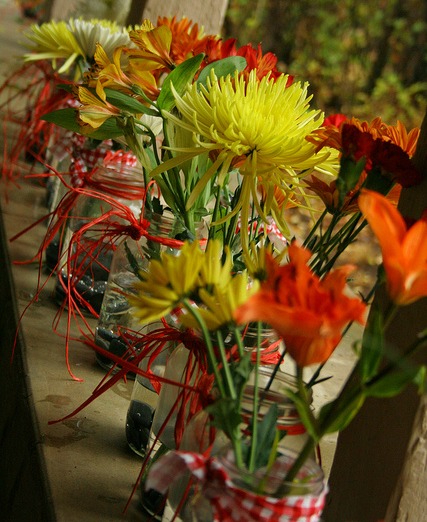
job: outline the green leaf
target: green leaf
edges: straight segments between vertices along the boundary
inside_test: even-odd
[[[371,379],[377,372],[379,364],[383,356],[384,352],[383,323],[383,319],[381,311],[378,306],[372,305],[367,325],[364,332],[362,342],[362,346],[360,354],[359,365],[362,382],[364,383]]]
[[[158,111],[149,108],[136,99],[126,94],[116,90],[106,88],[105,91],[107,97],[107,101],[119,109],[125,111],[127,111],[133,114],[139,114],[143,113],[152,116],[159,116]]]
[[[268,410],[267,412],[257,424],[257,446],[255,454],[256,455],[254,464],[254,468],[257,469],[261,467],[267,466],[270,460],[272,448],[275,446],[275,442],[278,435],[277,434],[278,404],[273,404]],[[249,460],[251,452],[251,448],[250,445],[244,446],[242,448],[247,467],[249,468]],[[251,444],[254,442],[251,438]]]
[[[328,403],[321,408],[318,419],[319,424],[322,428],[322,435],[329,433],[333,433],[341,431],[350,424],[350,423],[356,415],[364,403],[365,397],[362,393],[360,393],[346,403],[339,407],[338,411],[334,412],[338,399],[329,403]],[[333,412],[332,417],[330,419],[331,411]]]
[[[369,172],[363,186],[367,189],[372,190],[381,194],[386,195],[390,191],[394,184],[393,180],[382,174],[380,167],[373,167]]]
[[[162,85],[161,91],[157,101],[157,106],[159,110],[170,111],[175,105],[175,99],[171,89],[172,84],[178,95],[182,96],[189,82],[191,82],[199,68],[204,56],[202,53],[183,62],[174,69],[165,79]]]
[[[314,441],[318,442],[320,438],[317,422],[312,412],[308,401],[300,396],[298,393],[296,393],[289,389],[287,389],[283,392],[294,402],[301,420],[310,436]]]
[[[362,157],[359,161],[355,162],[352,158],[343,156],[340,163],[340,171],[336,183],[339,193],[339,202],[341,206],[347,193],[354,188],[359,180],[362,173],[364,169],[366,162],[366,158]]]
[[[207,65],[201,72],[197,80],[197,83],[206,87],[207,85],[207,80],[210,75],[213,69],[217,78],[224,77],[228,75],[233,75],[235,71],[243,71],[247,65],[247,62],[245,58],[240,56],[231,56],[226,58],[216,61]]]
[[[366,395],[368,396],[380,398],[388,398],[400,394],[411,381],[417,383],[417,378],[422,375],[422,369],[415,366],[414,367],[405,369],[387,374],[376,382],[366,388]]]
[[[87,137],[99,140],[113,139],[123,135],[123,131],[117,124],[115,118],[111,118],[109,119],[97,129],[90,133],[86,131],[87,127],[83,129],[78,120],[78,110],[71,108],[66,108],[53,111],[45,115],[40,119],[57,125],[73,132],[87,136]]]
[[[124,244],[126,255],[129,262],[131,268],[134,274],[138,279],[143,280],[143,278],[140,273],[142,268],[139,264],[137,259],[133,254],[131,250],[128,245],[128,241],[125,241]]]
[[[427,367],[425,366],[421,366],[417,374],[414,379],[414,383],[415,383],[418,389],[419,394],[423,394],[427,392]]]
[[[251,354],[252,353],[248,352],[236,362],[230,365],[230,369],[233,380],[237,394],[239,394],[244,388],[247,382],[254,367],[251,358]]]
[[[240,433],[240,428],[242,420],[239,411],[239,405],[237,400],[233,400],[230,398],[220,398],[206,408],[206,411],[212,414],[212,422],[215,427],[223,431],[230,440],[236,439]]]

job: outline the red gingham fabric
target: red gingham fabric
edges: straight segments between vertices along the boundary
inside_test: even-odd
[[[84,185],[86,173],[91,171],[96,167],[100,165],[107,166],[114,166],[118,172],[123,172],[125,167],[133,167],[137,165],[137,157],[132,153],[121,150],[115,151],[110,151],[110,142],[104,142],[95,149],[91,149],[82,147],[81,149],[73,152],[72,163],[70,170],[72,183],[74,187],[80,187]]]
[[[71,132],[67,132],[59,142],[55,144],[55,154],[61,161],[69,156],[71,163],[70,168],[71,182],[72,186],[76,188],[85,186],[86,174],[99,165],[110,166],[114,166],[120,173],[126,167],[133,167],[137,165],[137,157],[132,153],[121,150],[115,151],[111,151],[112,141],[108,140],[102,142],[95,148],[91,148],[87,147],[87,137]]]
[[[274,220],[271,216],[267,216],[267,223],[262,222],[260,223],[253,223],[252,225],[253,233],[256,229],[259,233],[263,233],[265,231],[266,235],[269,237],[270,241],[278,247],[284,248],[288,243],[287,239],[282,233]],[[237,226],[236,232],[239,233],[241,228],[240,219]],[[248,228],[248,232],[250,232],[250,225]]]
[[[213,458],[207,458],[200,454],[188,452],[171,451],[156,462],[150,470],[145,486],[146,490],[153,489],[164,494],[172,482],[181,477],[189,469],[192,477],[198,481],[202,488],[202,495],[210,500],[214,513],[214,521],[219,522],[314,522],[319,521],[325,502],[327,491],[326,484],[319,496],[291,496],[280,499],[258,495],[249,491],[239,488],[233,484],[220,462]]]

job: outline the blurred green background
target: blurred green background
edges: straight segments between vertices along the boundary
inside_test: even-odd
[[[371,0],[365,3],[358,0],[230,0],[222,36],[237,38],[239,45],[261,43],[263,51],[272,51],[279,58],[279,69],[294,75],[299,79],[310,83],[310,89],[314,96],[313,104],[327,113],[342,112],[347,115],[369,120],[379,115],[386,123],[395,124],[398,118],[409,128],[420,125],[427,107],[427,0]]]

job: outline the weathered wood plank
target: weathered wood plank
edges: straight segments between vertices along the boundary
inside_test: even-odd
[[[140,22],[143,18],[147,18],[156,23],[158,16],[172,16],[176,15],[179,18],[186,17],[204,27],[206,33],[211,34],[218,34],[221,30],[229,0],[133,0],[130,6],[126,1],[127,23],[134,24]],[[79,0],[47,0],[46,4],[47,18],[57,20],[66,19],[70,17],[74,11],[77,5]]]
[[[427,465],[420,468],[418,460],[422,454],[427,455],[424,400],[412,386],[399,396],[387,400],[369,399],[351,425],[340,434],[330,477],[330,493],[324,515],[325,522],[348,520],[355,522],[374,522],[384,518],[387,511],[392,512],[403,498],[398,517],[396,513],[391,514],[388,522],[426,520],[425,504],[427,497]],[[386,333],[386,340],[397,350],[402,350],[415,340],[417,333],[427,327],[427,297],[399,310]],[[406,216],[418,219],[427,205],[427,114],[413,160],[425,177],[421,185],[402,190],[399,206],[400,211]],[[376,299],[383,307],[387,306],[388,299],[383,292],[377,292]],[[420,363],[427,364],[427,351],[423,349],[418,358]],[[388,505],[394,491],[394,498],[389,510]]]

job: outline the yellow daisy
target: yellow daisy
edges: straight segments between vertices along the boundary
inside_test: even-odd
[[[31,52],[24,55],[25,61],[51,60],[55,69],[56,67],[56,60],[60,59],[65,61],[58,71],[61,74],[68,71],[70,68],[79,57],[84,57],[84,53],[65,21],[51,21],[38,25],[34,24],[24,34],[35,45],[30,47]]]
[[[233,315],[236,309],[248,300],[249,296],[253,294],[258,288],[258,282],[250,284],[247,272],[242,272],[229,279],[227,285],[218,284],[213,287],[212,292],[204,288],[199,289],[200,306],[197,306],[197,311],[204,321],[208,330],[214,331],[223,327],[233,322]],[[186,313],[179,316],[179,321],[185,326],[189,328],[199,329],[199,325],[191,313]]]
[[[233,263],[230,251],[226,246],[224,250],[222,243],[218,240],[209,240],[204,257],[204,261],[201,267],[200,276],[200,286],[205,286],[218,285],[227,286],[231,279],[231,274]],[[224,262],[222,259],[224,254]]]
[[[151,260],[147,272],[140,273],[144,279],[135,285],[136,294],[128,296],[129,302],[134,308],[134,314],[142,323],[157,320],[171,312],[182,300],[190,295],[197,286],[200,269],[204,259],[204,255],[197,242],[190,243],[186,241],[177,256],[170,253],[163,253],[159,260]]]

